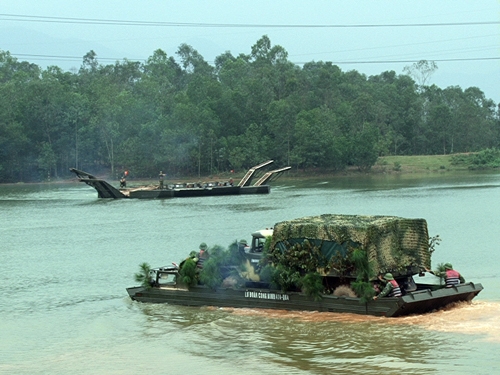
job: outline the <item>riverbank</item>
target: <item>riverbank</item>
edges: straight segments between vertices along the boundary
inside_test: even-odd
[[[389,156],[379,157],[374,167],[372,167],[373,172],[392,173],[412,173],[431,172],[456,171],[464,171],[469,169],[464,165],[452,165],[451,161],[452,155],[418,155],[416,156]]]
[[[372,174],[425,174],[429,173],[466,172],[470,170],[466,164],[453,165],[451,161],[453,155],[418,155],[416,156],[387,156],[379,157],[374,166],[369,171],[362,171],[355,167],[351,167],[345,170],[339,171],[333,171],[313,169],[305,170],[293,170],[288,173],[286,177],[291,178],[301,178],[325,176],[351,176],[362,175],[364,176]]]
[[[466,172],[470,170],[466,164],[452,164],[452,157],[458,154],[451,155],[428,155],[406,156],[387,156],[379,157],[374,166],[369,171],[361,171],[357,167],[353,167],[340,171],[336,171],[324,169],[299,169],[293,168],[284,174],[281,178],[286,179],[326,177],[337,177],[346,176],[353,177],[360,176],[386,174],[423,174],[436,173],[459,172]],[[171,183],[180,183],[198,181],[228,181],[231,179],[237,183],[244,175],[247,170],[244,170],[233,173],[227,172],[215,175],[195,176],[166,176],[165,180]],[[140,183],[148,184],[158,182],[155,178],[130,178],[127,180],[135,184]],[[42,182],[57,183],[77,182],[77,178],[71,178],[67,179],[60,179]],[[108,175],[97,175],[97,177],[110,181],[116,180]],[[494,170],[492,167],[485,170]]]

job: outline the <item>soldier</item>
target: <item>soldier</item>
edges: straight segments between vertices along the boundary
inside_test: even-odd
[[[378,296],[374,296],[372,300],[376,300],[380,297],[384,297],[386,296],[393,297],[398,297],[402,296],[402,293],[398,283],[396,281],[391,273],[386,273],[383,278],[383,279],[379,277],[382,281],[386,282],[386,285],[382,291]]]
[[[249,248],[249,247],[246,240],[244,239],[243,239],[239,241],[238,246],[238,250],[242,253],[248,252]]]
[[[445,279],[445,285],[447,288],[455,286],[460,284],[461,283],[465,283],[465,279],[462,277],[460,273],[454,270],[452,264],[446,262],[444,266],[445,270],[444,272],[436,271],[432,271],[428,269],[426,269],[426,271],[434,275]]]
[[[160,171],[159,176],[159,189],[163,189],[164,187],[164,180],[165,174],[162,173],[162,171]]]
[[[207,250],[208,248],[207,244],[204,242],[202,242],[199,247],[199,252],[197,255],[198,260],[197,263],[197,268],[202,269],[204,263],[208,257],[208,255],[209,255]]]

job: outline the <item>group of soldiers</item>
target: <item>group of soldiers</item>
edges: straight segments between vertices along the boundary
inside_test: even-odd
[[[466,282],[462,275],[458,271],[454,270],[452,264],[448,263],[444,263],[444,271],[433,271],[426,268],[426,272],[428,272],[434,275],[444,279],[445,283],[445,287],[449,288]],[[384,297],[398,297],[402,296],[402,292],[399,285],[391,273],[387,273],[382,277],[379,276],[379,279],[386,285],[383,289],[378,295],[373,297],[374,300]]]
[[[373,301],[379,298],[388,297],[398,297],[402,296],[402,291],[400,286],[391,273],[386,273],[383,277],[379,276],[379,280],[386,285],[378,295],[373,297]],[[445,271],[434,271],[426,269],[427,272],[439,277],[444,278],[445,283],[445,287],[452,287],[460,284],[461,283],[465,283],[465,280],[459,272],[453,269],[453,267],[450,263],[446,263],[444,266]],[[198,253],[193,250],[190,254],[190,258],[196,262],[197,269],[202,270],[204,263],[209,257],[207,243],[201,242]],[[246,240],[241,240],[238,245],[241,252],[248,246]]]

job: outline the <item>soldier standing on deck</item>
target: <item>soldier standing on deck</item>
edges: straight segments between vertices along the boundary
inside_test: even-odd
[[[159,176],[159,189],[164,189],[164,181],[165,173],[164,175],[162,171],[160,171]]]

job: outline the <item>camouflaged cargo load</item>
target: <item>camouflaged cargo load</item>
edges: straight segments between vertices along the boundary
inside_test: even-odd
[[[312,240],[317,244],[322,243],[322,251],[327,259],[330,259],[344,247],[343,257],[346,255],[346,249],[353,246],[360,247],[366,251],[374,272],[379,273],[399,271],[403,274],[405,269],[419,270],[430,266],[429,239],[427,225],[425,219],[409,219],[391,216],[370,216],[325,214],[325,215],[299,218],[289,221],[280,222],[275,225],[270,249],[271,253],[280,247],[283,252],[289,244],[305,239]]]

